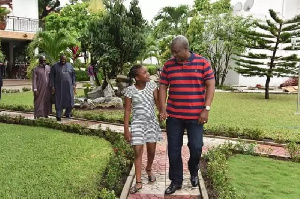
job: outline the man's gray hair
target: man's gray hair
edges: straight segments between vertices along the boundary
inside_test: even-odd
[[[172,39],[171,46],[174,44],[179,44],[183,47],[189,49],[189,44],[188,40],[185,36],[181,35],[176,36],[173,40]]]

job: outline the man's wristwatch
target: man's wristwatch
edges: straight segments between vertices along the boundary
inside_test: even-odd
[[[211,107],[209,106],[204,106],[204,108],[208,111],[210,111]]]

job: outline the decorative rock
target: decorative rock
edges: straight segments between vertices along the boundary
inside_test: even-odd
[[[127,86],[128,88],[128,77],[124,75],[118,75],[116,79],[116,85],[118,88],[116,92],[116,94],[119,98],[120,97],[124,95],[124,90]]]
[[[112,107],[119,108],[123,108],[123,102],[121,98],[117,97],[112,97],[111,99],[107,104],[107,106]]]
[[[103,91],[105,99],[107,97],[114,97],[115,95],[114,91],[111,85],[109,83]]]
[[[102,86],[99,87],[95,89],[90,92],[87,93],[89,94],[87,94],[89,99],[95,99],[100,97],[104,97],[104,92],[102,90]]]
[[[101,98],[97,98],[93,100],[92,99],[93,103],[99,104],[100,103],[104,103],[105,99],[105,97],[99,97]]]

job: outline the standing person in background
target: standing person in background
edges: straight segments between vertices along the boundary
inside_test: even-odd
[[[60,58],[60,62],[57,62],[56,64],[51,67],[50,80],[50,84],[52,88],[52,92],[55,96],[55,101],[56,117],[57,121],[61,121],[61,120],[63,109],[65,109],[65,111],[64,116],[67,118],[71,118],[71,112],[74,105],[74,93],[76,93],[75,71],[74,70],[73,66],[69,63],[66,62],[66,56],[61,54]]]
[[[169,178],[172,182],[165,191],[166,195],[171,194],[181,188],[183,180],[183,167],[181,151],[183,143],[183,138],[184,130],[187,129],[188,142],[188,146],[190,153],[190,157],[188,162],[188,166],[190,173],[190,180],[193,187],[199,186],[199,181],[198,172],[203,143],[203,126],[208,120],[208,115],[213,98],[215,89],[215,83],[214,74],[210,64],[204,57],[189,51],[189,43],[186,37],[180,35],[171,41],[171,52],[173,57],[166,62],[161,73],[159,93],[160,113],[161,120],[167,118],[166,125],[168,145],[169,169]],[[169,89],[167,107],[166,109],[167,88]]]
[[[95,76],[94,69],[94,65],[91,63],[88,67],[88,72],[87,70],[88,74],[89,78],[90,78],[90,82],[91,86],[94,86]]]
[[[34,95],[34,118],[44,117],[47,118],[48,116],[52,111],[51,95],[50,78],[50,73],[51,67],[48,65],[46,65],[46,60],[44,56],[40,56],[39,59],[39,65],[35,67],[32,71],[32,88]]]
[[[130,142],[133,147],[135,155],[134,165],[135,165],[136,184],[129,190],[131,194],[138,192],[142,187],[141,173],[142,167],[142,159],[144,144],[146,144],[147,150],[147,159],[146,172],[148,176],[148,181],[153,183],[156,179],[152,172],[152,165],[155,155],[156,146],[156,142],[162,139],[162,135],[155,111],[155,104],[158,108],[158,93],[157,86],[154,82],[150,82],[150,76],[147,70],[147,68],[141,65],[134,65],[130,70],[129,74],[130,82],[130,86],[125,91],[125,100],[124,123],[124,136],[126,141]],[[132,109],[132,117],[131,128],[129,132],[129,123],[131,110]],[[135,79],[136,84],[131,85],[133,79]]]

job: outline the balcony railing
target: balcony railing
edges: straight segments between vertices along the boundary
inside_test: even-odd
[[[12,16],[7,16],[6,23],[7,21],[6,29],[4,30],[14,31],[31,32],[36,32],[40,30],[40,24],[39,20],[35,19],[27,18]]]

